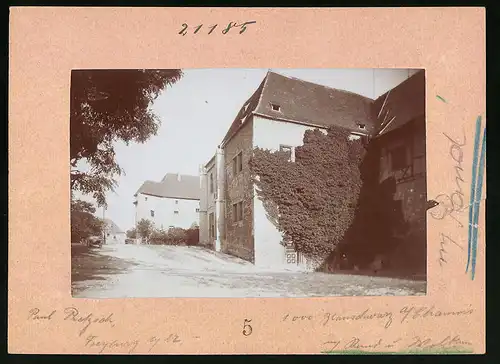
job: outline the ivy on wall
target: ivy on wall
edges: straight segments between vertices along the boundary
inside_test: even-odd
[[[362,184],[360,166],[366,152],[361,140],[349,140],[349,131],[336,127],[330,127],[325,134],[318,129],[305,132],[302,146],[296,148],[294,161],[288,161],[288,154],[278,151],[274,152],[264,149],[256,148],[250,161],[250,165],[258,196],[262,200],[268,217],[283,234],[283,244],[291,243],[297,251],[310,258],[325,258],[342,240],[348,228],[353,222]]]

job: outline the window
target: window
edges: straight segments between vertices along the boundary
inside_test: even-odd
[[[214,239],[216,236],[215,221],[215,217],[214,213],[210,213],[209,216],[209,235],[211,239]]]
[[[210,193],[213,193],[214,192],[213,173],[211,173],[210,176]]]
[[[358,123],[357,126],[358,124],[359,129],[363,129],[363,131],[366,127],[366,125],[362,123]]]
[[[146,202],[148,199],[147,197],[144,198]]]
[[[175,209],[174,214],[179,214],[179,212],[180,211],[176,210]]]
[[[391,167],[391,170],[394,171],[400,170],[405,168],[408,166],[405,146],[399,146],[389,151]]]
[[[154,210],[150,210],[150,216],[153,217],[155,216],[155,214]]]
[[[178,204],[180,202],[177,200],[175,200],[175,204]]]
[[[292,148],[294,147],[284,145],[280,145],[280,152],[285,153],[287,157],[287,160],[290,161],[292,160]]]
[[[233,175],[237,175],[238,173],[242,171],[242,165],[243,167],[242,160],[242,152],[239,152],[233,159]]]
[[[200,209],[198,208],[196,208],[196,212],[199,213],[200,211]]]
[[[274,111],[280,111],[280,105],[274,103],[270,103],[271,109]]]
[[[238,203],[233,204],[233,220],[234,222],[238,222],[243,220],[243,209],[242,202],[238,202]]]

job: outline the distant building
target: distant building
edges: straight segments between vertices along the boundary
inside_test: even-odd
[[[292,246],[282,246],[282,234],[268,218],[263,203],[257,195],[248,164],[254,148],[258,147],[275,151],[280,150],[288,152],[292,161],[295,157],[295,148],[302,145],[305,131],[316,129],[326,131],[329,126],[338,126],[350,131],[349,140],[378,136],[382,147],[388,145],[399,138],[394,131],[411,119],[418,130],[417,134],[419,153],[425,153],[425,119],[423,101],[419,99],[412,114],[417,118],[406,118],[405,111],[414,95],[396,92],[389,98],[398,116],[393,120],[374,117],[374,104],[379,105],[381,98],[375,100],[353,93],[323,86],[271,72],[268,72],[262,83],[240,110],[215,154],[201,170],[202,194],[200,220],[200,242],[213,249],[237,256],[260,266],[278,266],[282,264],[298,264],[312,268],[305,258],[293,250]],[[422,179],[400,187],[417,193],[419,201],[425,198],[425,170]],[[426,88],[417,81],[424,77],[423,72],[417,74],[408,72],[407,86]],[[409,160],[420,156],[415,155],[404,161],[416,166],[411,169],[415,171],[425,168],[425,162],[417,166],[422,160]],[[413,206],[409,201],[405,212],[410,216]],[[394,125],[380,125],[388,120]],[[387,130],[381,130],[381,126],[387,126]],[[398,197],[406,193],[401,190]],[[424,144],[423,152],[420,138]]]
[[[149,181],[145,181],[135,194],[135,201],[136,213],[135,218],[136,224],[143,219],[147,219],[154,223],[156,228],[168,230],[171,227],[189,228],[195,224],[199,225],[201,186],[200,185],[200,177],[196,176],[167,173],[160,182]]]
[[[105,243],[108,244],[125,244],[126,234],[123,230],[118,227],[118,225],[111,220],[110,219],[106,219],[104,220],[105,224],[104,230],[105,236]]]

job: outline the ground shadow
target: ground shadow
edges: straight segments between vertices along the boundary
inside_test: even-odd
[[[122,259],[100,254],[100,248],[93,248],[82,245],[72,245],[71,250],[71,272],[72,294],[77,290],[82,290],[86,287],[74,287],[79,283],[87,281],[92,281],[105,280],[107,275],[119,274],[124,272],[130,268],[137,265],[136,263]]]
[[[348,274],[373,275],[422,280],[426,279],[425,265],[426,257],[419,256],[421,243],[425,236],[425,229],[413,229],[405,219],[401,200],[395,200],[396,186],[396,181],[394,177],[390,177],[379,183],[380,149],[376,142],[372,142],[367,145],[367,154],[360,167],[363,184],[358,201],[353,222],[336,248],[325,260],[318,270],[324,272]],[[384,258],[383,266],[375,264],[379,256]],[[424,223],[425,227],[425,215],[423,215]],[[425,243],[423,251],[425,256]]]

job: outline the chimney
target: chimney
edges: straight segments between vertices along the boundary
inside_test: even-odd
[[[181,180],[181,176],[180,173],[177,173],[177,179],[180,183]]]

